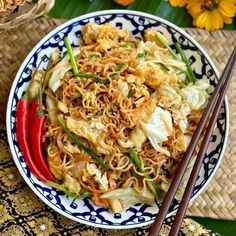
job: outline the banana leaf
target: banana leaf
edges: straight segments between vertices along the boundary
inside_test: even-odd
[[[199,217],[190,217],[195,221],[196,221],[204,226],[208,229],[210,229],[222,235],[223,236],[232,236],[236,235],[236,221],[223,220],[207,218]]]
[[[176,7],[176,8],[170,6],[170,4],[163,0],[137,0],[132,4],[126,7],[121,6],[115,3],[111,0],[56,0],[53,8],[48,14],[49,17],[70,19],[87,13],[96,11],[100,10],[115,9],[124,9],[135,10],[153,14],[160,17],[165,19],[181,27],[192,27],[192,18],[187,12],[185,8]],[[230,25],[225,25],[225,29],[236,29],[236,17],[234,17],[234,22]]]

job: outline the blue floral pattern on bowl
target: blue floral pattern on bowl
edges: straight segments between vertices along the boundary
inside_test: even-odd
[[[63,40],[64,36],[68,36],[73,46],[79,45],[81,41],[81,30],[86,23],[93,22],[100,24],[109,23],[117,27],[127,29],[135,36],[142,37],[144,30],[151,27],[165,34],[169,40],[171,46],[177,41],[181,44],[183,49],[190,61],[197,79],[209,78],[211,85],[215,86],[218,77],[218,73],[214,65],[203,49],[192,38],[179,28],[166,21],[151,15],[138,12],[121,10],[111,10],[92,13],[74,19],[65,23],[54,30],[45,37],[38,43],[25,60],[20,68],[13,84],[9,98],[7,112],[7,125],[8,139],[14,160],[22,176],[34,192],[48,205],[60,213],[76,221],[97,227],[108,228],[127,228],[138,227],[152,223],[160,206],[159,202],[152,206],[141,204],[137,204],[131,207],[124,212],[117,214],[112,213],[105,209],[94,205],[90,199],[79,200],[66,197],[64,193],[48,186],[37,179],[29,170],[20,151],[16,136],[15,120],[16,116],[16,105],[26,88],[29,82],[32,68],[37,67],[42,58],[41,69],[45,69],[51,52],[58,48],[65,53],[66,49]],[[211,142],[204,160],[198,180],[192,194],[192,200],[205,188],[215,172],[223,155],[226,142],[228,126],[228,112],[227,101],[225,101],[219,117],[217,121],[217,126],[212,137]],[[170,210],[169,215],[173,214],[179,203],[175,201]]]

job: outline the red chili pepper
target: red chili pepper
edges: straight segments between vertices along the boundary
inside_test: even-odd
[[[29,136],[29,122],[30,104],[27,92],[26,92],[24,96],[19,100],[17,104],[16,123],[16,133],[18,141],[21,151],[28,166],[31,172],[38,178],[44,182],[47,182],[47,180],[38,168],[33,161],[32,156],[32,152],[30,147]]]
[[[39,106],[39,99],[37,98],[35,99],[31,102],[29,120],[30,127],[31,127],[34,121],[34,118],[36,113]]]
[[[40,90],[38,104],[39,104],[37,109],[35,110],[36,104],[37,106],[37,102],[36,100],[34,104],[32,104],[32,110],[31,115],[33,116],[29,119],[32,120],[30,137],[34,159],[35,163],[48,180],[52,181],[56,180],[55,179],[51,172],[43,155],[42,143],[43,139],[44,126],[45,118],[43,113],[42,104],[42,92],[40,88]],[[35,111],[35,113],[32,112]]]

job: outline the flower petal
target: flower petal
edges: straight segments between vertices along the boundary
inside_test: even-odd
[[[182,7],[186,5],[187,0],[169,0],[171,5],[175,7],[177,6]]]
[[[211,20],[212,29],[218,29],[223,28],[224,23],[223,18],[219,10],[218,9],[214,9],[216,10],[213,10],[211,16],[210,20]]]
[[[198,0],[190,0],[188,1],[187,2],[187,7],[186,7],[190,15],[194,18],[195,18],[200,15],[203,11],[203,8],[202,10],[201,5]]]
[[[232,24],[233,20],[233,19],[229,17],[225,17],[223,14],[222,16],[224,23],[228,24]]]
[[[223,0],[219,2],[219,9],[224,16],[229,17],[233,17],[235,15],[236,11],[236,7],[235,3],[228,1],[224,0],[223,2]]]
[[[207,28],[205,29],[209,28],[209,13],[210,12],[206,11],[204,12],[198,16],[194,22],[197,27],[202,28]]]

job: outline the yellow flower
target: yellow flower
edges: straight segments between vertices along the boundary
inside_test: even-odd
[[[169,0],[170,4],[175,7],[178,7],[176,6],[181,7],[182,7],[186,5],[187,1],[188,0]]]
[[[207,30],[214,30],[218,29],[223,28],[225,22],[227,24],[232,24],[232,17],[234,17],[236,13],[236,0],[188,0],[187,3],[187,9],[193,18],[193,25],[194,25],[200,28],[204,28]]]

